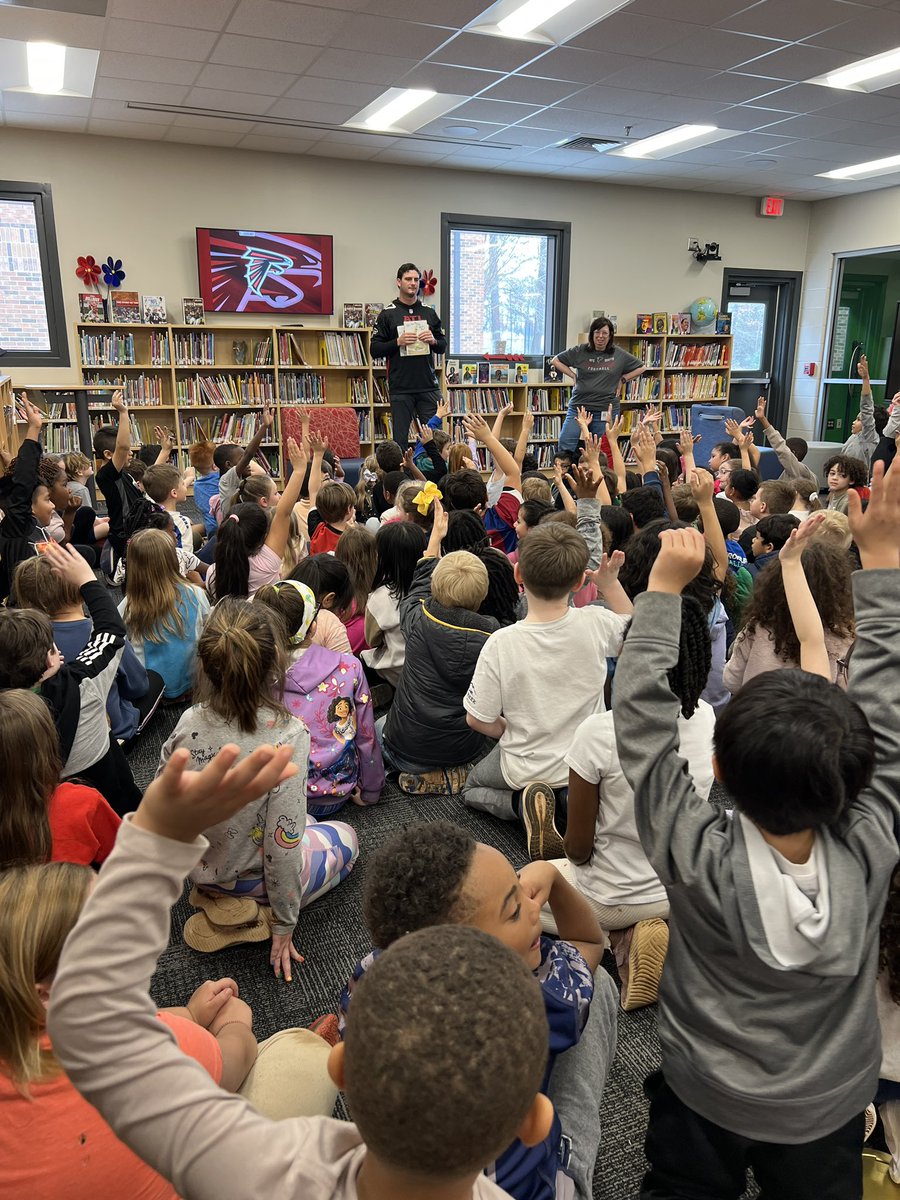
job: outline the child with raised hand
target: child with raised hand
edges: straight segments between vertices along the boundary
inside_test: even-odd
[[[365,639],[365,612],[377,568],[377,553],[375,535],[363,525],[352,524],[342,533],[334,553],[335,557],[346,565],[353,587],[353,599],[350,611],[344,620],[351,649],[356,656],[369,647]]]
[[[281,703],[285,670],[280,619],[263,606],[230,597],[216,605],[198,641],[197,702],[184,713],[162,750],[158,775],[164,774],[169,759],[183,747],[198,766],[209,762],[224,742],[233,742],[247,752],[274,739],[295,751],[301,768],[263,802],[205,831],[210,843],[201,861],[190,873],[195,886],[190,901],[203,911],[190,918],[183,929],[186,944],[207,953],[240,943],[271,940],[270,962],[276,975],[291,980],[293,963],[303,960],[292,941],[300,910],[339,883],[350,871],[359,851],[356,835],[347,825],[319,824],[307,818],[306,769],[310,745],[309,731]]]
[[[677,656],[682,592],[703,562],[703,545],[694,530],[665,531],[647,591],[636,603],[633,625],[617,669],[615,705],[618,754],[634,794],[640,841],[670,895],[672,937],[660,991],[662,1070],[647,1081],[651,1102],[643,1196],[701,1194],[715,1182],[717,1195],[739,1195],[751,1164],[758,1186],[774,1200],[839,1200],[860,1195],[865,1106],[874,1094],[881,1060],[873,983],[878,962],[878,929],[900,835],[900,745],[893,680],[900,665],[895,612],[900,559],[900,473],[875,470],[869,510],[851,495],[849,516],[864,568],[852,578],[858,630],[848,694],[806,671],[775,671],[760,676],[733,698],[715,726],[715,770],[736,804],[733,821],[699,798],[677,750],[676,703],[666,677]]]
[[[103,863],[113,846],[120,819],[96,789],[75,783],[60,781],[61,766],[58,735],[47,705],[37,694],[24,688],[0,691],[0,776],[3,780],[3,819],[0,823],[0,871],[14,866],[51,861],[75,862],[86,866]]]
[[[485,445],[492,455],[496,467],[504,476],[501,493],[494,503],[489,505],[486,488],[484,508],[482,514],[492,545],[507,554],[516,548],[515,522],[522,499],[521,492],[521,469],[513,454],[503,446],[491,430],[482,416],[470,413],[463,416],[463,424],[466,434],[471,438]]]
[[[97,581],[93,570],[72,546],[62,547],[51,541],[43,551],[47,560],[65,583],[82,596],[94,628],[86,645],[72,662],[65,663],[56,645],[49,616],[34,609],[0,608],[0,689],[23,688],[33,689],[48,705],[59,735],[63,779],[78,777],[97,788],[120,815],[133,809],[140,796],[124,754],[110,730],[106,712],[107,695],[122,655],[126,630],[105,587]]]
[[[229,511],[233,498],[240,486],[241,481],[249,471],[262,444],[267,438],[274,427],[275,413],[273,408],[267,405],[262,409],[262,417],[256,433],[245,449],[233,444],[218,447],[215,453],[220,474],[218,491],[219,495],[219,510],[223,517]]]
[[[304,478],[308,453],[307,448],[300,449],[294,439],[288,438],[287,450],[292,466],[292,473],[279,499],[270,523],[264,510],[256,504],[242,504],[228,514],[219,529],[216,540],[215,561],[207,573],[206,582],[211,595],[217,600],[224,596],[251,597],[260,586],[277,581],[281,576],[282,561],[290,531],[290,518]]]
[[[131,1149],[192,1200],[240,1200],[250,1194],[281,1196],[288,1200],[327,1200],[414,1192],[422,1200],[457,1194],[477,1200],[501,1200],[502,1191],[479,1173],[516,1136],[533,1145],[546,1137],[551,1117],[545,1098],[536,1095],[546,1063],[546,1020],[538,986],[518,957],[492,937],[470,928],[420,930],[385,952],[357,988],[343,1044],[331,1050],[328,1069],[351,1103],[356,1125],[323,1117],[269,1122],[240,1097],[226,1097],[211,1080],[184,1063],[168,1035],[157,1027],[147,987],[168,936],[170,908],[181,892],[183,876],[206,850],[203,829],[234,821],[243,809],[291,781],[291,747],[262,746],[237,765],[238,747],[229,744],[201,773],[186,772],[187,752],[177,753],[124,830],[67,944],[53,987],[49,1024],[55,1050],[73,1082]]]
[[[516,1141],[504,1148],[487,1172],[514,1200],[553,1200],[558,1196],[590,1200],[600,1131],[598,1115],[606,1076],[615,1046],[615,988],[609,975],[599,966],[604,944],[603,934],[587,903],[551,863],[530,863],[518,872],[496,848],[475,841],[469,832],[444,820],[410,827],[377,850],[367,867],[362,912],[375,952],[359,965],[341,1002],[348,1024],[354,1020],[358,989],[378,961],[405,933],[438,925],[466,925],[491,934],[516,954],[539,983],[545,1008],[550,1051],[540,1090],[554,1103],[553,1123],[547,1139],[538,1147]],[[549,904],[559,931],[559,941],[541,935],[541,908]]]
[[[188,696],[193,686],[198,638],[211,609],[206,592],[181,578],[175,544],[166,532],[156,529],[146,529],[136,534],[129,543],[126,596],[119,605],[119,612],[124,620],[130,642],[142,663],[163,678],[166,697],[171,700]]]
[[[410,589],[416,565],[427,544],[426,532],[418,525],[406,522],[392,522],[381,527],[376,537],[377,567],[366,609],[365,626],[365,639],[370,648],[361,652],[365,666],[375,671],[394,687],[398,684],[405,654],[405,642],[400,623],[400,604]]]
[[[27,428],[15,459],[9,464],[4,464],[5,470],[0,482],[0,602],[9,596],[16,564],[36,554],[36,544],[49,542],[48,525],[54,514],[54,507],[47,488],[40,478],[39,468],[42,452],[40,439],[44,418],[40,410],[23,395],[22,402],[27,419]]]
[[[376,736],[372,700],[361,662],[351,654],[339,653],[313,643],[318,608],[314,593],[307,585],[293,580],[284,580],[259,590],[254,601],[276,611],[283,625],[283,652],[293,660],[285,675],[282,699],[287,710],[302,721],[310,733],[311,744],[307,782],[307,813],[316,818],[327,818],[337,813],[348,800],[361,805],[377,804],[384,784],[384,767]]]

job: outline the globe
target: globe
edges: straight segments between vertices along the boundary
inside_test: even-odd
[[[703,327],[712,323],[715,319],[718,311],[716,302],[710,297],[702,297],[695,300],[689,307],[693,325]]]

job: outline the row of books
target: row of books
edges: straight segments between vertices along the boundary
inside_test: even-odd
[[[60,403],[55,403],[45,404],[47,416],[50,421],[69,421],[77,419],[77,414],[75,402]]]
[[[82,332],[80,336],[80,351],[82,363],[87,366],[130,365],[135,363],[135,339],[132,333],[123,334],[117,331],[101,334],[94,334]]]
[[[81,444],[76,424],[53,424],[45,426],[42,432],[42,440],[45,454],[58,455],[74,452],[80,452]]]
[[[91,373],[84,378],[85,384],[97,386],[106,390],[121,388],[124,393],[126,402],[147,405],[162,405],[164,401],[164,393],[163,380],[157,376],[149,376],[142,374],[128,377],[120,376],[101,378],[99,374]]]
[[[661,380],[658,376],[650,376],[644,375],[629,381],[625,386],[624,401],[631,403],[651,403],[659,400]]]
[[[532,437],[538,441],[550,439],[558,439],[561,430],[562,416],[548,416],[544,415],[535,417],[532,430]]]
[[[446,368],[446,378],[449,386],[459,385],[508,384],[519,385],[528,383],[528,364],[524,362],[517,363],[486,361],[460,364],[459,360],[449,359]]]
[[[252,439],[256,434],[260,426],[261,414],[254,412],[237,414],[222,414],[204,420],[196,416],[179,417],[180,442],[184,445],[188,445],[196,441],[205,440],[243,443]]]
[[[553,468],[556,449],[555,445],[550,445],[546,444],[529,444],[529,450],[536,458],[539,469]]]
[[[702,401],[720,398],[727,395],[728,377],[723,374],[704,374],[701,375],[666,376],[663,399],[667,401]]]
[[[365,347],[361,335],[356,333],[335,333],[326,331],[322,335],[322,341],[320,345],[320,365],[337,366],[366,366],[368,361]]]
[[[690,426],[691,420],[690,408],[671,406],[664,410],[663,417],[659,427],[661,432],[668,432]],[[630,409],[621,411],[623,434],[629,434],[636,428],[644,414],[639,409]]]
[[[449,400],[451,413],[458,414],[469,412],[497,412],[503,407],[512,402],[512,393],[506,388],[470,388],[462,389],[450,388],[449,393]]]
[[[690,312],[682,312],[670,314],[663,312],[641,313],[636,315],[635,330],[638,334],[652,334],[661,336],[688,335],[699,331],[708,332],[709,321],[697,328],[692,328],[694,323]],[[732,331],[732,314],[719,312],[715,317],[715,333],[721,335],[730,335]]]
[[[702,344],[680,343],[670,343],[667,348],[665,363],[666,367],[728,366],[729,361],[729,345],[718,342],[711,342]]]
[[[305,373],[282,376],[280,380],[281,403],[308,405],[321,405],[326,403],[326,386],[325,377],[320,374],[309,374]]]
[[[389,403],[389,392],[386,377],[373,377],[373,401],[376,405]]]
[[[254,341],[253,360],[254,365],[261,366],[268,366],[273,364],[273,351],[271,338],[266,338],[255,342]]]
[[[363,377],[353,376],[348,379],[348,395],[349,403],[354,404],[369,404],[368,381]]]
[[[527,406],[532,412],[563,411],[567,408],[570,397],[570,387],[551,387],[549,388],[530,388],[527,394]]]
[[[274,381],[271,376],[254,372],[247,375],[197,375],[176,381],[176,400],[181,404],[211,405],[218,406],[272,403],[275,399]]]
[[[132,446],[138,446],[148,444],[156,444],[158,439],[155,433],[155,428],[159,423],[158,418],[154,413],[154,416],[144,418],[132,415],[130,420],[132,440]],[[109,425],[109,410],[105,410],[103,415],[91,416],[91,431],[92,437],[100,428]]]
[[[175,361],[176,366],[215,365],[215,338],[213,332],[175,332],[174,337]]]
[[[631,341],[629,348],[630,353],[641,360],[645,367],[656,368],[660,366],[662,354],[662,343],[643,340]]]

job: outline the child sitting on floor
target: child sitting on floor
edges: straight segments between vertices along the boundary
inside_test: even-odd
[[[553,823],[556,788],[564,789],[569,781],[564,756],[573,732],[585,717],[604,708],[603,686],[606,675],[606,658],[617,656],[632,606],[618,581],[621,554],[590,575],[608,607],[569,608],[569,594],[583,586],[589,553],[583,536],[561,524],[544,524],[528,534],[520,549],[514,577],[524,587],[528,603],[527,618],[492,635],[480,655],[464,702],[470,727],[499,743],[469,774],[463,794],[464,803],[507,819],[521,818],[526,824],[531,858],[563,858],[562,841]],[[548,680],[565,681],[552,692],[552,702],[548,702]]]
[[[145,494],[153,501],[170,514],[176,530],[177,547],[192,553],[194,549],[194,533],[190,520],[178,511],[178,505],[187,499],[187,489],[184,474],[177,468],[168,464],[160,464],[149,467],[145,473],[143,482]],[[203,531],[202,526],[198,530],[198,540]]]
[[[799,519],[786,512],[760,518],[754,530],[751,544],[752,560],[746,568],[754,579],[759,575],[760,571],[777,558],[780,550],[789,539],[793,530],[800,526]]]
[[[518,955],[540,983],[548,1021],[550,1053],[541,1089],[557,1107],[549,1137],[539,1146],[530,1147],[518,1141],[508,1146],[488,1170],[491,1177],[517,1200],[551,1200],[575,1194],[580,1200],[590,1200],[600,1131],[598,1113],[615,1042],[615,989],[609,974],[598,968],[604,944],[603,934],[587,903],[550,863],[531,863],[517,873],[503,854],[454,824],[441,821],[411,826],[376,851],[367,867],[362,914],[377,953],[360,964],[341,1005],[352,1023],[359,984],[377,958],[407,932],[435,925],[468,924],[497,938]],[[552,908],[561,941],[541,936],[541,906],[546,903]]]
[[[405,654],[405,641],[400,625],[399,605],[409,591],[416,565],[427,543],[426,532],[418,525],[402,521],[387,524],[381,527],[376,537],[378,564],[366,608],[365,639],[370,648],[362,653],[364,663],[395,688],[398,684]]]
[[[161,753],[159,776],[173,754],[184,746],[196,765],[207,764],[222,745],[234,743],[247,752],[273,739],[296,750],[300,771],[265,801],[206,831],[210,844],[200,864],[190,874],[195,884],[191,903],[203,910],[185,923],[184,939],[194,949],[207,952],[246,942],[271,941],[270,962],[277,978],[291,979],[293,963],[302,960],[292,941],[300,910],[340,882],[350,872],[358,854],[358,839],[350,826],[317,822],[307,816],[306,773],[311,735],[273,696],[282,694],[285,669],[278,618],[263,607],[229,596],[215,607],[198,642],[197,702],[183,714]]]
[[[193,488],[194,503],[201,513],[205,534],[209,536],[216,532],[217,525],[211,506],[212,498],[218,495],[218,489],[220,474],[215,462],[216,446],[211,442],[202,440],[194,443],[188,448],[189,462],[195,473]]]
[[[895,630],[900,538],[900,471],[884,481],[876,467],[869,509],[862,515],[858,496],[850,497],[851,523],[864,568],[852,578],[858,631],[849,696],[807,671],[768,671],[742,689],[720,716],[715,731],[715,772],[735,803],[734,819],[699,798],[677,749],[676,703],[666,677],[677,656],[682,590],[703,562],[704,547],[693,530],[665,531],[646,595],[638,597],[631,631],[619,662],[614,703],[618,755],[635,796],[638,832],[647,855],[668,890],[674,932],[660,991],[661,1069],[647,1083],[651,1102],[642,1196],[703,1194],[716,1179],[718,1194],[740,1194],[750,1164],[762,1193],[777,1200],[860,1197],[864,1108],[875,1092],[881,1059],[873,982],[877,971],[879,923],[900,837],[900,755],[894,683],[900,660]]]
[[[34,691],[13,689],[0,692],[0,776],[3,780],[3,820],[0,824],[0,869],[50,861],[74,862],[86,866],[102,863],[113,848],[120,819],[100,793],[93,788],[60,780],[59,738],[47,705]]]
[[[181,893],[183,877],[207,846],[201,834],[207,824],[223,825],[289,780],[291,748],[262,747],[236,768],[237,747],[225,747],[201,774],[184,772],[187,755],[182,751],[153,785],[120,840],[66,947],[55,982],[48,1023],[57,1054],[76,1086],[133,1150],[168,1179],[180,1194],[204,1198],[279,1193],[287,1200],[397,1196],[413,1188],[418,1200],[458,1193],[474,1200],[500,1200],[504,1193],[479,1173],[516,1135],[531,1146],[547,1137],[551,1114],[544,1098],[535,1096],[546,1064],[546,1019],[538,987],[516,955],[479,930],[459,928],[426,929],[403,940],[383,955],[357,989],[343,1044],[330,1051],[329,1073],[346,1092],[356,1122],[290,1118],[272,1124],[243,1100],[222,1096],[213,1083],[182,1061],[169,1036],[150,1019],[154,1010],[148,991],[154,966],[168,939],[170,907]],[[114,988],[97,981],[119,972]],[[120,973],[126,953],[132,968]]]
[[[828,490],[827,509],[846,513],[848,509],[848,493],[850,489],[858,490],[865,489],[868,479],[868,471],[864,460],[839,454],[831,457],[824,464],[822,469],[825,476]]]
[[[479,656],[490,635],[499,627],[496,619],[478,615],[489,589],[488,573],[483,561],[468,551],[455,551],[441,558],[441,543],[447,531],[448,518],[439,501],[435,501],[434,526],[422,559],[417,564],[410,589],[400,605],[400,625],[406,644],[405,660],[394,699],[388,714],[378,722],[385,761],[399,772],[399,788],[409,794],[459,794],[473,762],[486,748],[485,737],[468,726],[463,701]]]
[[[143,663],[162,677],[167,699],[188,697],[193,686],[197,642],[211,607],[206,592],[182,579],[179,569],[175,547],[168,534],[160,530],[148,529],[137,533],[129,543],[126,596],[118,606],[131,642]]]
[[[361,663],[353,655],[338,653],[313,643],[317,610],[316,598],[309,586],[290,579],[259,589],[254,600],[277,613],[283,625],[283,654],[293,660],[284,677],[283,705],[308,728],[311,742],[307,780],[307,812],[318,819],[332,817],[350,800],[361,805],[377,804],[384,784],[384,769],[376,737],[372,701]]]
[[[344,620],[351,649],[356,656],[369,647],[365,639],[365,611],[377,568],[377,553],[375,535],[363,525],[353,523],[342,533],[334,553],[335,557],[346,565],[353,587],[353,599],[350,611]]]
[[[52,625],[47,614],[32,609],[0,608],[0,689],[27,688],[36,691],[48,706],[59,734],[63,779],[78,777],[97,788],[120,815],[132,811],[140,796],[123,751],[111,733],[106,714],[107,695],[123,651],[126,630],[105,587],[96,580],[93,570],[72,546],[60,547],[51,541],[44,552],[49,564],[71,588],[81,593],[94,628],[82,652],[71,662],[64,663],[54,640]]]
[[[54,640],[65,661],[74,661],[89,642],[93,629],[91,620],[85,614],[80,590],[54,571],[44,555],[20,562],[15,575],[15,589],[19,606],[43,611],[51,618]],[[146,670],[130,642],[126,639],[121,658],[107,696],[106,709],[112,734],[120,742],[127,743],[139,735],[155,711],[163,692],[164,682],[158,674]]]
[[[315,595],[318,611],[314,643],[334,651],[352,654],[347,628],[342,617],[351,611],[353,600],[353,587],[347,565],[332,554],[325,553],[310,556],[301,561],[290,574],[289,578],[308,585]]]
[[[326,481],[318,491],[314,507],[309,514],[308,523],[310,530],[310,553],[314,554],[334,551],[342,533],[346,528],[355,522],[355,494],[348,484],[336,481]]]

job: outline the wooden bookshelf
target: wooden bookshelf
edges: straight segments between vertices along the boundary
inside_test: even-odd
[[[18,448],[18,440],[16,428],[12,378],[8,376],[0,375],[0,449],[9,454],[14,454]]]

